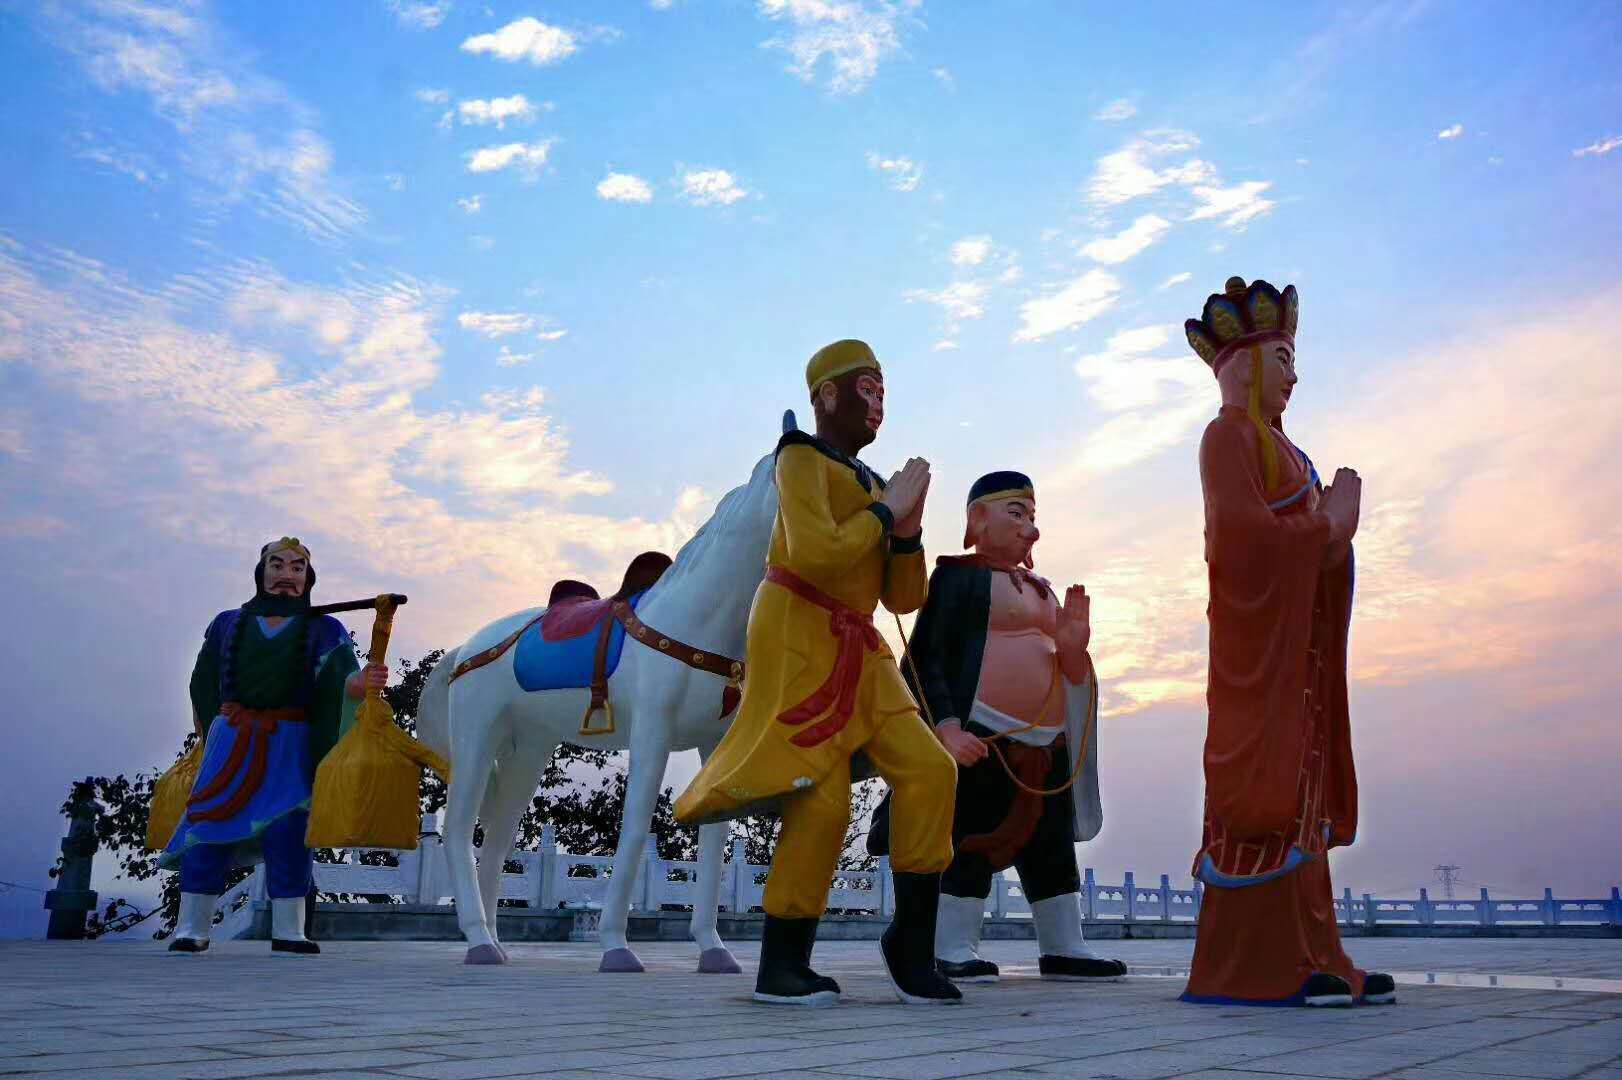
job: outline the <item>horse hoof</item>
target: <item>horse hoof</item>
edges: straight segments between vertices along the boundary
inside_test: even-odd
[[[599,968],[599,973],[644,973],[645,968],[635,953],[628,948],[613,948],[603,954]]]
[[[500,965],[507,962],[507,958],[503,951],[494,945],[485,944],[474,946],[468,949],[464,963],[470,965]]]
[[[722,947],[702,950],[699,962],[698,973],[741,974],[742,970],[735,957],[727,948]]]

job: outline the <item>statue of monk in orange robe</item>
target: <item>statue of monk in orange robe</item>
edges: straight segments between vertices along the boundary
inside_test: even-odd
[[[1236,277],[1206,301],[1201,318],[1184,324],[1190,344],[1212,368],[1222,393],[1222,409],[1203,434],[1200,455],[1210,593],[1209,723],[1204,752],[1206,791],[1203,839],[1192,873],[1205,885],[1192,968],[1183,1000],[1201,1003],[1322,1006],[1395,1001],[1392,977],[1358,969],[1341,948],[1327,859],[1329,849],[1354,842],[1357,819],[1357,785],[1350,738],[1346,672],[1353,585],[1352,539],[1359,523],[1361,481],[1353,469],[1341,468],[1325,489],[1310,460],[1284,433],[1281,418],[1296,383],[1294,338],[1298,317],[1298,292]]]

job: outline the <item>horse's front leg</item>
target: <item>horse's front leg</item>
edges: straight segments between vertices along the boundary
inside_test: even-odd
[[[717,929],[720,883],[722,875],[724,849],[730,830],[728,821],[701,825],[699,832],[698,871],[692,919],[690,925],[691,936],[701,949],[698,971],[702,973],[741,973],[742,969],[736,958],[721,940]]]
[[[690,934],[700,948],[699,973],[742,973],[737,959],[723,943],[717,928],[724,850],[730,831],[730,822],[716,822],[700,826],[698,849],[698,869]],[[700,748],[701,762],[707,762],[717,744],[713,742]]]
[[[626,935],[632,895],[643,860],[660,783],[668,760],[671,740],[670,721],[672,710],[667,703],[651,704],[639,701],[630,737],[627,789],[619,842],[600,922],[600,940],[603,951],[600,972],[641,972],[645,969],[634,951],[629,948]]]

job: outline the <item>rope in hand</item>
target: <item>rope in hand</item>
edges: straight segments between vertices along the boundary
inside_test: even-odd
[[[1015,773],[998,743],[1003,739],[1042,727],[1059,687],[1060,669],[1055,655],[1053,680],[1037,722],[987,736],[977,736],[981,742],[989,746],[1011,781],[1020,789],[1030,794],[1043,797],[1065,793],[1077,783],[1085,766],[1088,746],[1096,716],[1096,706],[1090,711],[1087,724],[1083,731],[1075,765],[1068,780],[1061,786],[1050,789],[1035,788],[1023,782]],[[932,730],[935,724],[923,691],[923,683],[911,653],[910,644],[899,615],[892,613],[904,647],[903,662],[911,667],[915,684],[918,689],[918,701]]]

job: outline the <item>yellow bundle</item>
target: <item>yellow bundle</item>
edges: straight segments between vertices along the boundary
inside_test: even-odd
[[[395,725],[391,708],[377,689],[369,689],[352,726],[320,763],[315,775],[306,841],[309,847],[368,847],[413,850],[417,848],[420,822],[418,794],[421,768],[432,768],[448,781],[450,766],[443,758]],[[395,607],[405,598],[389,594],[377,597],[370,659],[380,663],[386,652]]]
[[[188,752],[158,778],[154,785],[146,837],[146,847],[152,850],[163,850],[179,825],[200,769],[205,741],[199,737]]]
[[[411,850],[417,848],[420,820],[418,795],[421,769],[427,767],[448,778],[449,766],[441,757],[395,725],[389,704],[371,693],[361,705],[355,723],[320,764],[315,775],[306,841],[309,847],[369,847]]]

